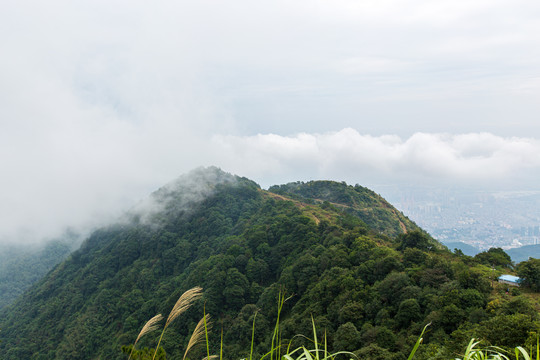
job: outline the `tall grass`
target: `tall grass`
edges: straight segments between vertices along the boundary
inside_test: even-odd
[[[195,345],[202,342],[206,339],[206,343],[208,346],[208,339],[207,335],[210,327],[209,324],[209,315],[205,314],[201,320],[199,321],[194,330],[186,348],[183,358],[185,360],[188,353]],[[208,352],[207,357],[209,360],[210,356]]]
[[[423,336],[427,329],[431,324],[432,323],[428,323],[423,329],[414,346],[408,358],[408,360],[412,360],[416,352],[420,345],[423,341]]]
[[[340,351],[333,353],[329,353],[327,346],[327,337],[325,331],[323,339],[324,343],[323,344],[319,344],[318,339],[317,332],[315,324],[313,317],[311,319],[312,321],[313,339],[308,339],[313,342],[313,349],[309,349],[304,346],[301,346],[291,351],[288,347],[287,352],[283,357],[284,360],[333,360],[336,356],[340,355],[344,355],[350,357],[356,357],[353,353],[345,351]],[[321,350],[319,347],[321,345],[324,347]]]
[[[281,342],[280,319],[281,313],[284,305],[286,301],[292,297],[285,298],[285,291],[280,291],[278,295],[278,304],[276,324],[273,332],[271,344],[271,348],[269,353],[270,355],[270,360],[274,360],[274,355],[276,356],[275,360],[279,360],[281,357],[281,349],[282,347]],[[252,339],[252,345],[253,343],[253,337]]]
[[[202,294],[202,287],[195,287],[189,290],[188,290],[182,294],[173,307],[167,319],[164,327],[161,334],[153,356],[152,360],[154,360],[159,348],[160,343],[167,328],[176,318],[187,310],[197,299],[201,298]]]
[[[141,337],[155,330],[157,330],[158,326],[158,324],[162,319],[163,318],[161,314],[158,314],[150,319],[143,327],[140,332],[133,345],[129,356],[128,359],[129,360],[133,354],[133,352],[137,343]]]
[[[466,349],[462,359],[456,358],[456,360],[509,360],[513,359],[518,360],[540,360],[540,348],[539,339],[537,335],[536,350],[536,356],[535,358],[532,347],[528,353],[527,350],[520,346],[515,347],[513,354],[506,351],[505,350],[495,346],[491,346],[484,348],[480,348],[478,347],[481,341],[475,341],[476,339],[471,339]]]

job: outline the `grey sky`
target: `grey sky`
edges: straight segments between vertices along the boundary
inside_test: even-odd
[[[213,164],[253,179],[264,186],[286,181],[328,178],[363,184],[398,181],[479,183],[486,182],[515,186],[530,186],[540,172],[540,3],[530,0],[496,0],[442,1],[420,0],[244,1],[78,1],[56,0],[48,1],[3,1],[0,14],[0,241],[32,240],[57,234],[64,225],[85,226],[99,223],[145,197],[147,193],[194,167]]]

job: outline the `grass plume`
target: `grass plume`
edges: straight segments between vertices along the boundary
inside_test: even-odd
[[[185,351],[183,358],[185,360],[188,353],[194,346],[204,341],[205,339],[205,335],[210,328],[211,327],[210,322],[210,314],[205,314],[201,320],[197,324],[191,336]],[[206,358],[210,358],[208,355]]]
[[[188,290],[182,294],[175,304],[168,317],[165,326],[165,328],[175,319],[184,312],[191,306],[193,302],[199,299],[202,295],[202,287],[195,287],[189,290]]]
[[[158,314],[153,317],[149,320],[148,320],[141,330],[136,339],[133,345],[132,349],[128,358],[128,360],[130,359],[137,343],[141,337],[157,329],[158,328],[158,324],[163,318],[161,314]]]
[[[163,336],[169,324],[175,319],[189,308],[193,303],[195,301],[202,297],[202,287],[195,287],[188,290],[182,294],[173,307],[167,319],[164,327],[161,334],[153,356],[152,360],[154,360],[160,345]]]

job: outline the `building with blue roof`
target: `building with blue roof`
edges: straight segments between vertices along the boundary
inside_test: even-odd
[[[498,278],[498,282],[513,286],[519,286],[521,281],[521,279],[520,278],[516,276],[510,275],[504,274],[506,275],[502,275]]]

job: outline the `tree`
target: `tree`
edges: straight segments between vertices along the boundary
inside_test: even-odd
[[[381,347],[392,351],[395,350],[396,341],[396,337],[392,331],[386,327],[384,326],[377,326],[376,328],[375,341],[376,344]]]
[[[404,250],[407,248],[414,248],[424,250],[429,250],[432,245],[428,236],[421,231],[415,230],[399,236],[398,239],[401,243],[398,249],[400,250]]]
[[[121,348],[122,352],[126,354],[131,354],[131,359],[136,360],[152,360],[155,350],[154,348],[145,347],[141,349],[135,349],[132,353],[133,345],[128,345]],[[164,349],[160,347],[155,357],[155,360],[166,360],[166,353]]]
[[[519,346],[525,343],[529,335],[529,332],[537,328],[537,324],[532,320],[530,316],[523,314],[516,314],[514,315],[503,315],[497,316],[480,324],[479,331],[491,344],[504,347],[512,347]]]
[[[394,357],[391,351],[383,348],[374,343],[373,343],[359,350],[354,353],[359,359],[382,360],[392,359]]]
[[[446,306],[441,310],[440,315],[439,321],[442,328],[449,334],[453,331],[456,330],[459,325],[466,317],[464,311],[458,308],[454,303],[450,305]]]
[[[339,349],[343,351],[354,351],[358,349],[360,344],[360,333],[355,326],[355,325],[350,322],[347,322],[339,327],[335,333],[334,348]]]
[[[227,272],[226,282],[226,286],[223,291],[223,295],[227,304],[233,309],[240,310],[245,303],[245,300],[250,284],[245,275],[239,272],[239,270],[235,268],[230,268]]]
[[[401,302],[397,313],[395,318],[399,325],[403,328],[407,327],[411,322],[415,322],[421,318],[421,310],[419,305],[416,299],[406,299]]]
[[[486,265],[495,267],[496,266],[500,266],[510,268],[512,267],[512,260],[510,256],[501,248],[490,248],[488,251],[482,252],[473,257],[482,263]]]
[[[409,278],[406,274],[394,272],[389,275],[382,281],[375,286],[375,290],[376,289],[380,295],[382,300],[387,303],[392,304],[398,304],[400,300],[401,295],[404,289],[412,283]]]
[[[540,259],[534,259],[532,258],[527,261],[522,262],[518,265],[517,270],[518,275],[521,279],[521,284],[530,288],[535,291],[540,291]]]

